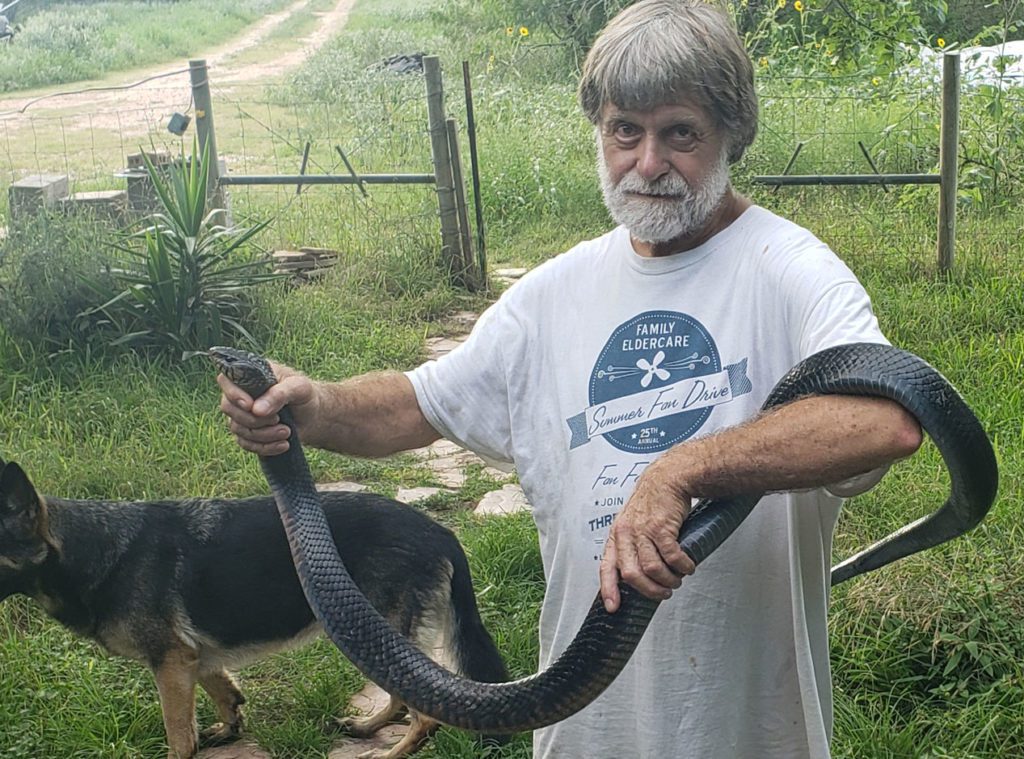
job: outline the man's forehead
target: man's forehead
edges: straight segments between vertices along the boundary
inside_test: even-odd
[[[699,102],[688,100],[689,101],[658,105],[651,108],[635,109],[621,107],[613,103],[606,103],[601,112],[602,121],[617,120],[625,120],[637,123],[662,125],[679,122],[700,122],[711,126],[712,120],[707,110]]]

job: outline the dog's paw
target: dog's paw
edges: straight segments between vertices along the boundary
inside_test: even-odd
[[[371,717],[362,717],[349,716],[345,717],[334,718],[332,727],[356,738],[368,738],[373,736],[382,726],[379,720],[376,720]]]
[[[237,723],[221,723],[216,723],[200,732],[200,745],[207,746],[214,746],[221,745],[235,741],[240,738],[241,730],[241,726]]]

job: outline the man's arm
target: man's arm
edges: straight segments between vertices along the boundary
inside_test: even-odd
[[[692,573],[695,565],[677,544],[677,535],[694,499],[815,488],[879,468],[916,451],[923,437],[917,421],[898,404],[884,399],[836,395],[804,398],[771,411],[745,424],[675,446],[648,467],[638,481],[635,492],[613,522],[601,564],[601,591],[609,612],[619,608],[618,579],[622,579],[650,598],[666,600],[681,583],[681,576]]]
[[[289,428],[279,422],[278,411],[287,404],[294,415],[300,440],[305,444],[349,455],[376,457],[428,445],[441,437],[422,414],[412,385],[406,376],[398,372],[377,372],[334,383],[313,381],[290,367],[272,363],[278,382],[256,401],[221,374],[217,379],[222,389],[221,410],[230,420],[230,428],[242,448],[263,455],[276,455],[288,449]]]

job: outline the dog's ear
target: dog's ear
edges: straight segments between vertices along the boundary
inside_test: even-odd
[[[4,465],[0,474],[0,515],[5,513],[10,514],[20,515],[32,521],[38,520],[43,511],[42,501],[25,473],[17,463],[12,462]]]

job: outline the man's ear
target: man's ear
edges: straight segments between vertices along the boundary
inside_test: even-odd
[[[41,500],[24,471],[17,463],[12,462],[3,465],[0,475],[0,514],[6,513],[23,514],[31,519],[39,518],[42,508]]]

